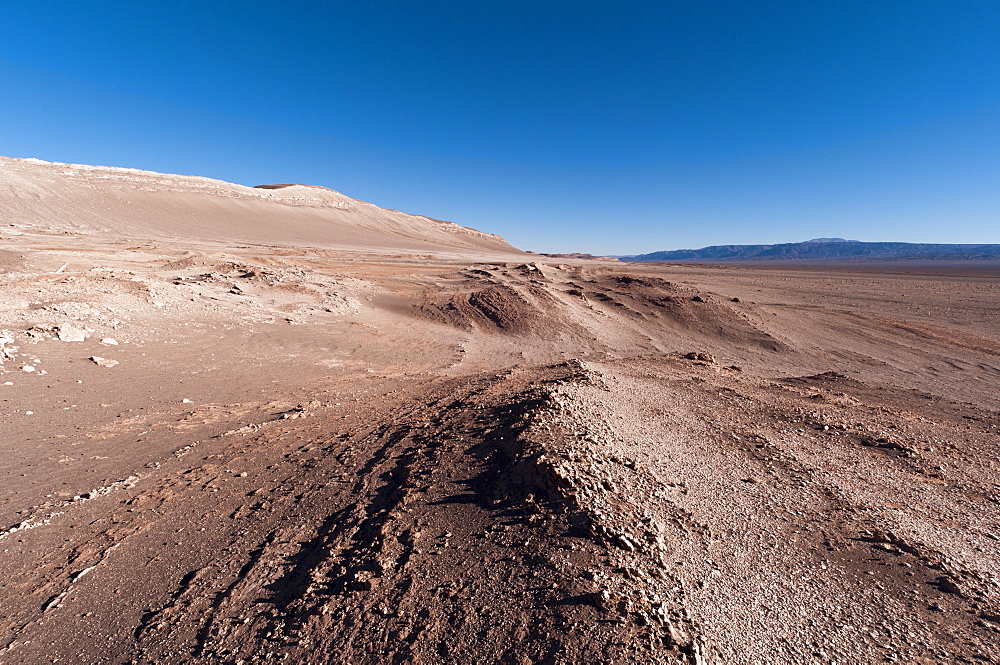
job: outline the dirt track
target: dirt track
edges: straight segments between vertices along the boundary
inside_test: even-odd
[[[498,247],[434,248],[430,254],[381,247],[221,246],[167,237],[120,242],[100,234],[49,233],[32,222],[0,236],[0,336],[3,342],[0,558],[0,662],[687,663],[1000,663],[1000,475],[1000,324],[1000,279],[994,275],[942,275],[623,265],[533,257]]]

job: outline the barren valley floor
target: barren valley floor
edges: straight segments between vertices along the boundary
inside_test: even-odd
[[[1000,663],[1000,276],[988,274],[652,265],[557,260],[499,250],[431,252],[129,240],[26,228],[0,238],[0,403],[3,426],[0,455],[0,663],[291,662],[373,663]]]

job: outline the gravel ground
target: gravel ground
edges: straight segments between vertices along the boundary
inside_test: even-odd
[[[493,236],[438,225],[386,245],[386,225],[407,223],[335,193],[257,193],[127,172],[113,186],[138,178],[154,203],[181,188],[185,206],[211,195],[263,213],[271,206],[365,211],[364,224],[384,226],[343,246],[321,234],[278,243],[249,227],[239,242],[212,242],[154,229],[137,238],[134,221],[88,232],[87,223],[12,220],[0,234],[0,477],[0,661],[13,663],[278,662],[409,663],[1000,663],[1000,435],[1000,276],[987,270],[730,267],[644,265],[532,256],[511,249]]]

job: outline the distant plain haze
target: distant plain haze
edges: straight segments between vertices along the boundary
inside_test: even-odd
[[[873,241],[1000,243],[1000,4],[993,2],[562,2],[304,2],[282,8],[260,2],[38,2],[5,3],[0,21],[0,151],[3,155],[201,175],[249,185],[294,182],[322,185],[385,207],[457,222],[504,236],[517,247],[536,251],[629,254],[724,244],[768,244],[831,236]]]

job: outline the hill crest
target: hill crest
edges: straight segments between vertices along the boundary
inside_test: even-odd
[[[251,187],[199,176],[167,174],[130,168],[48,162],[40,159],[0,157],[0,216],[10,234],[10,225],[57,233],[112,234],[128,237],[170,237],[273,245],[354,246],[414,250],[477,250],[519,252],[499,236],[454,223],[379,207],[325,187],[299,184]]]

